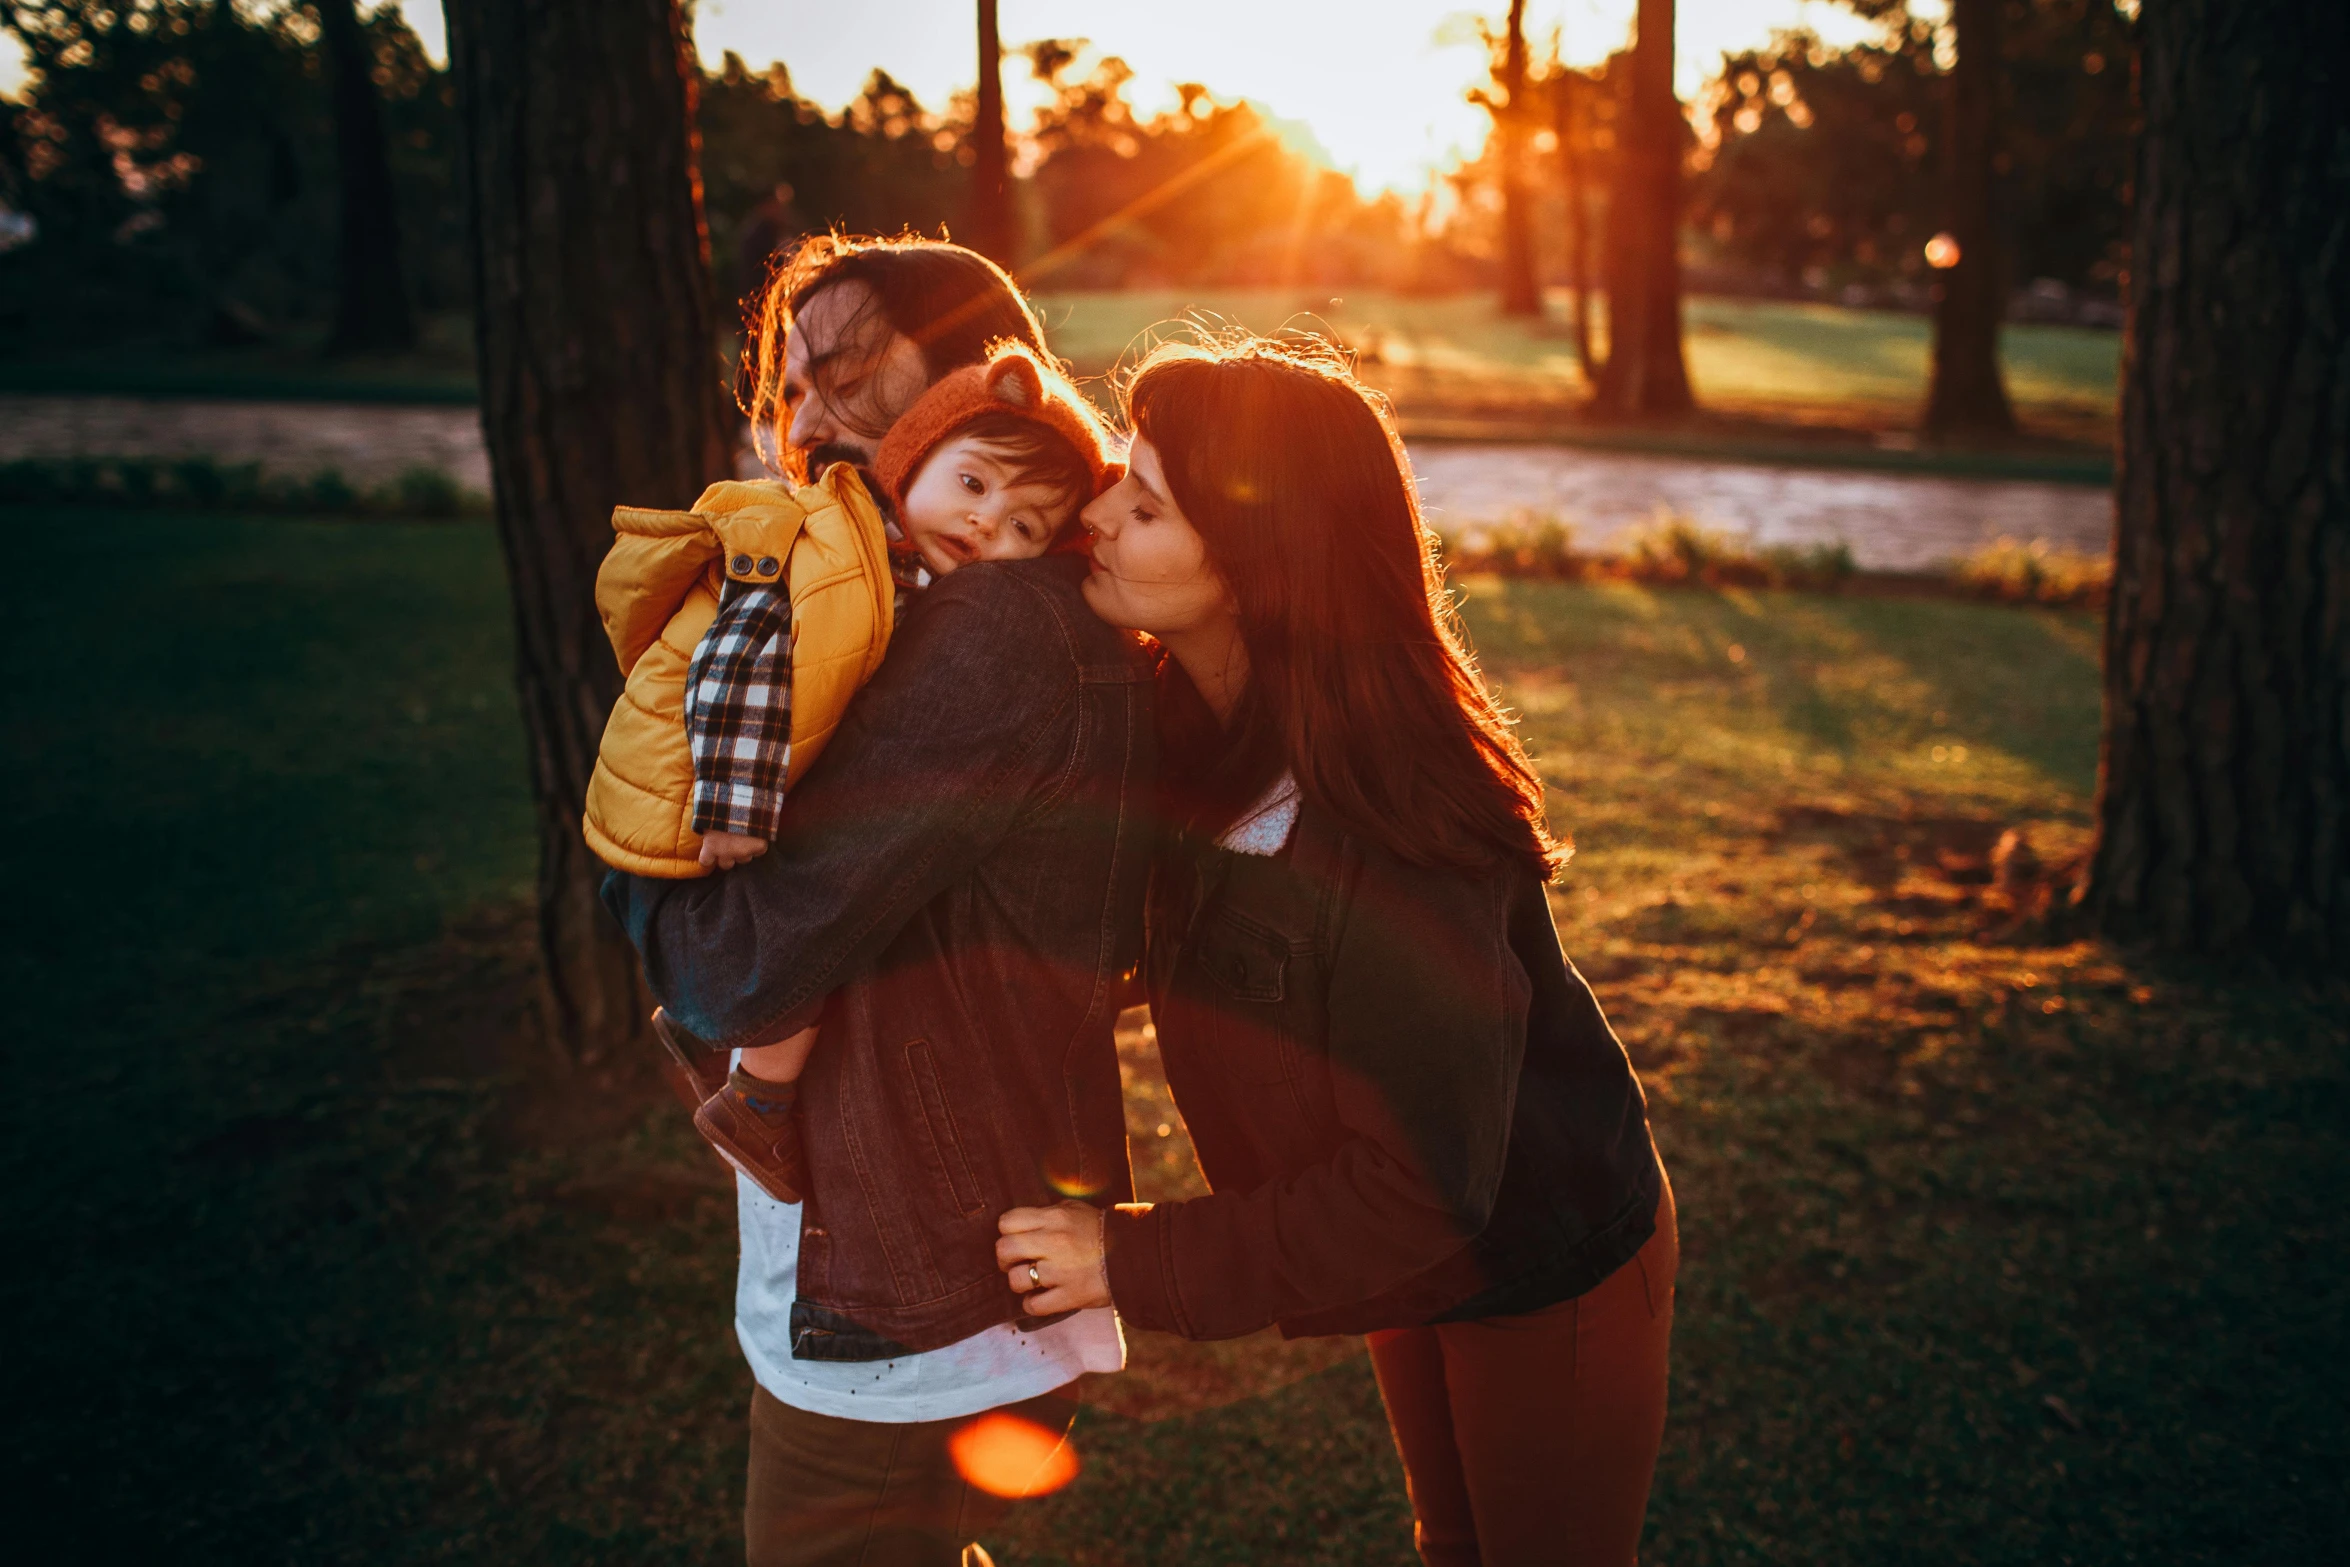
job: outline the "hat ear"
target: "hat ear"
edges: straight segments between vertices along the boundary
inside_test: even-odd
[[[989,366],[985,389],[991,398],[1021,409],[1036,409],[1043,402],[1043,386],[1035,364],[1023,354],[1011,353],[1003,356]]]

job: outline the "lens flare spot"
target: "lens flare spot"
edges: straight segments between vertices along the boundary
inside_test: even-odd
[[[1040,1425],[997,1411],[980,1417],[956,1431],[948,1440],[949,1455],[964,1480],[994,1496],[1011,1498],[1047,1495],[1064,1487],[1078,1474],[1079,1462],[1069,1442]]]
[[[1937,270],[1946,270],[1957,266],[1961,258],[1961,248],[1955,237],[1947,232],[1939,232],[1926,242],[1924,249],[1924,258],[1929,266]]]
[[[1079,1169],[1060,1167],[1048,1164],[1043,1171],[1044,1177],[1053,1190],[1064,1198],[1081,1201],[1090,1201],[1099,1197],[1105,1189],[1100,1181],[1088,1179]]]

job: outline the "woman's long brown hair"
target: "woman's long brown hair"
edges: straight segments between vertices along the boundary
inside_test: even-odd
[[[1202,537],[1209,560],[1234,595],[1250,667],[1249,686],[1221,734],[1172,659],[1163,678],[1171,779],[1186,813],[1211,828],[1228,819],[1288,767],[1306,799],[1347,828],[1413,863],[1477,868],[1513,860],[1553,876],[1570,854],[1546,825],[1541,781],[1476,668],[1444,584],[1433,537],[1422,521],[1401,440],[1382,401],[1330,350],[1235,336],[1159,347],[1132,374],[1123,393],[1129,425],[1156,450],[1174,501]]]

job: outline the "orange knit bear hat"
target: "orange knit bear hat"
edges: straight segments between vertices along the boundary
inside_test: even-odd
[[[962,367],[941,378],[888,430],[876,454],[875,472],[894,506],[903,507],[907,486],[930,452],[962,425],[987,414],[1011,415],[1038,424],[1066,441],[1090,471],[1096,495],[1123,475],[1108,430],[1096,412],[1068,380],[1017,343],[1002,343],[992,349],[987,363]]]

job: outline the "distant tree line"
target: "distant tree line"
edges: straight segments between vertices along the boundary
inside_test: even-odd
[[[1870,7],[1886,24],[1878,40],[1833,49],[1805,30],[1782,32],[1765,48],[1729,55],[1698,105],[1688,217],[1699,276],[1794,293],[1822,293],[1868,303],[1923,302],[1932,281],[1923,247],[1944,226],[1943,167],[1949,108],[1935,26],[1898,5]],[[2135,119],[2130,80],[2130,26],[2110,0],[2000,0],[2000,62],[1994,84],[1993,212],[2006,275],[2017,288],[2044,279],[2099,300],[2117,299],[2128,253],[2128,202]]]
[[[1128,97],[1135,72],[1118,56],[1100,57],[1080,75],[1081,41],[1041,40],[1013,54],[1052,95],[1022,136],[1003,232],[987,246],[1043,287],[1375,282],[1397,287],[1453,287],[1480,280],[1473,258],[1450,256],[1424,233],[1417,208],[1389,193],[1370,199],[1306,152],[1302,127],[1278,124],[1252,104],[1221,102],[1200,84],[1182,84],[1175,107],[1147,116]],[[802,229],[899,230],[977,237],[986,220],[973,198],[983,139],[975,138],[976,94],[959,94],[937,110],[925,106],[884,70],[874,70],[857,96],[834,116],[796,94],[785,65],[755,71],[730,52],[702,90],[704,198],[723,291],[745,293],[788,199],[788,222]]]
[[[1628,46],[1590,69],[1565,66],[1561,39],[1525,37],[1521,5],[1491,30],[1493,78],[1474,95],[1493,112],[1495,134],[1430,197],[1366,196],[1315,159],[1305,130],[1189,83],[1163,112],[1138,110],[1128,64],[1052,38],[1011,47],[1003,63],[1047,86],[1046,107],[994,148],[1003,105],[971,90],[930,106],[882,69],[837,113],[801,97],[782,63],[757,70],[730,53],[699,82],[700,165],[714,276],[722,301],[750,291],[776,245],[817,228],[948,233],[977,241],[1043,287],[1255,285],[1497,291],[1522,314],[1548,285],[1570,290],[1576,340],[1589,356],[1621,205],[1636,51]],[[0,251],[0,329],[19,344],[152,338],[227,343],[305,332],[343,348],[399,347],[418,318],[463,308],[470,286],[457,195],[457,128],[451,86],[391,4],[363,13],[349,0],[232,5],[213,0],[0,0],[0,21],[26,48],[32,70],[21,102],[0,101],[0,201],[32,225],[33,240]],[[1845,0],[1882,24],[1876,38],[1841,49],[1800,30],[1727,58],[1686,121],[1675,108],[1662,133],[1679,172],[1668,215],[1694,287],[1927,307],[1936,286],[1925,243],[1947,224],[1950,37],[1894,0]],[[2131,145],[2130,26],[2110,0],[1969,0],[1998,11],[1990,204],[1998,296],[2061,317],[2114,309],[2124,266]],[[982,50],[1002,51],[981,5]],[[992,202],[974,197],[1004,169]]]
[[[157,337],[202,344],[269,339],[308,322],[351,349],[399,347],[413,331],[413,314],[460,307],[468,290],[461,215],[454,191],[454,113],[448,84],[393,6],[362,16],[349,0],[263,7],[191,0],[0,0],[0,23],[24,46],[31,71],[22,101],[0,100],[0,199],[33,225],[31,239],[0,255],[0,338],[31,347]]]

